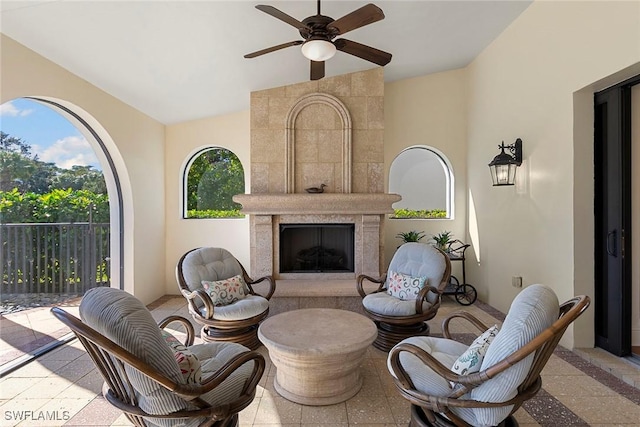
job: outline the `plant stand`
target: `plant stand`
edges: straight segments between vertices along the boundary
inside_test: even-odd
[[[467,306],[473,304],[477,298],[477,291],[473,285],[466,283],[465,259],[465,251],[471,245],[463,243],[459,240],[453,240],[449,244],[446,252],[452,262],[454,261],[458,261],[462,262],[462,285],[456,276],[451,275],[450,281],[443,293],[445,295],[454,295],[456,300],[459,304]]]

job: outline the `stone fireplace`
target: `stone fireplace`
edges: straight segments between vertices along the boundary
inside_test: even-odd
[[[279,224],[279,273],[315,273],[354,272],[354,224],[350,223],[313,224],[304,223],[300,224]]]
[[[384,193],[383,136],[384,132],[383,93],[384,86],[382,67],[372,70],[251,93],[251,194],[234,195],[234,200],[242,205],[242,212],[250,216],[251,275],[257,277],[270,273],[277,279],[353,279],[360,274],[379,276],[383,262],[383,216],[393,212],[392,204],[400,199],[399,195]],[[281,272],[281,229],[288,226],[305,224],[317,226],[330,224],[346,226],[353,231],[353,254],[348,255],[349,268],[319,268],[303,271],[285,266]],[[327,185],[323,193],[306,193],[305,188]]]

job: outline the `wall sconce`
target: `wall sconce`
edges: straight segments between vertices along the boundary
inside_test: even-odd
[[[493,186],[501,186],[514,185],[516,170],[522,163],[522,141],[519,137],[515,142],[516,143],[506,146],[504,144],[504,140],[499,147],[501,151],[489,164],[489,166],[493,183]],[[506,148],[512,153],[510,154],[505,153]]]

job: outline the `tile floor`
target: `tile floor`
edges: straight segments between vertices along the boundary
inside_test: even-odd
[[[640,426],[640,367],[596,349],[579,350],[575,352],[559,349],[543,370],[543,390],[515,414],[522,427],[539,426]],[[102,381],[80,344],[74,339],[0,379],[0,426],[124,426],[131,425],[121,413],[110,406],[100,395]],[[343,403],[321,407],[304,406],[289,402],[277,394],[273,387],[275,369],[269,362],[254,402],[240,414],[240,425],[248,427],[274,426],[319,427],[385,427],[408,426],[409,406],[397,393],[386,368],[386,354],[370,347],[362,368],[364,384],[359,394]],[[22,312],[2,317],[2,336],[0,356],[4,362],[16,357],[21,335],[30,335],[42,344],[46,335],[58,338],[66,333],[45,308],[28,313]],[[172,314],[186,314],[186,306],[182,297],[165,297],[150,306],[156,320]],[[503,314],[482,303],[477,303],[467,309],[488,324],[499,323]],[[463,308],[446,296],[437,318],[430,322],[433,335],[440,331],[440,319],[448,313]],[[472,332],[464,327],[456,327],[455,332],[464,336]],[[77,313],[77,307],[69,306],[67,310]],[[261,346],[260,351],[269,359],[266,349]],[[34,326],[38,332],[27,331]]]

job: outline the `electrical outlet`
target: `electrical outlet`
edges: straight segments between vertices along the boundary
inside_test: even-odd
[[[512,279],[512,286],[518,288],[522,288],[522,277],[520,276],[513,276]]]

